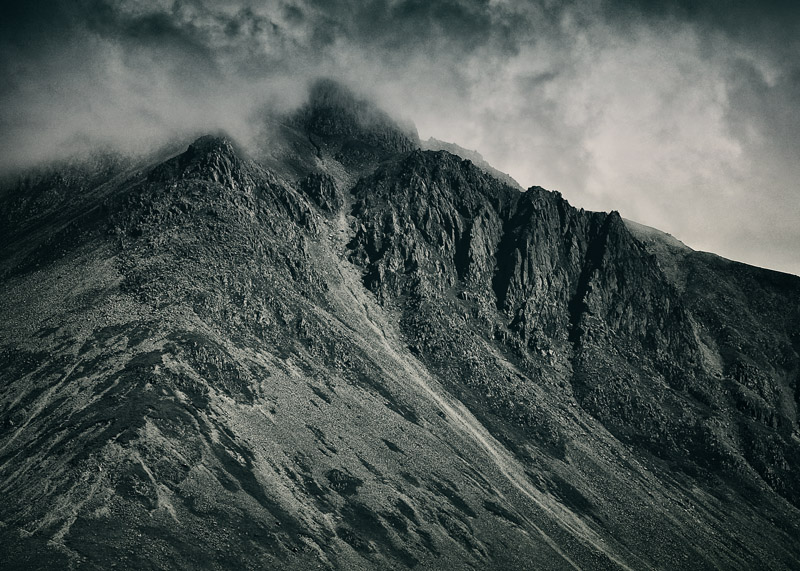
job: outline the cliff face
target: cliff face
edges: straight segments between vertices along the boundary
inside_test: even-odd
[[[756,470],[777,484],[777,491],[796,504],[797,500],[789,473],[796,429],[797,305],[798,279],[722,261],[715,267],[705,264],[701,253],[681,262],[690,284],[679,284],[667,278],[646,240],[637,240],[617,214],[588,213],[574,209],[558,195],[535,187],[520,195],[452,155],[415,152],[391,170],[380,170],[354,188],[356,218],[362,221],[351,246],[366,271],[364,283],[382,299],[395,301],[406,310],[406,335],[415,341],[419,331],[439,329],[432,342],[453,338],[447,350],[455,362],[463,343],[461,332],[477,325],[489,339],[502,339],[521,361],[534,364],[536,377],[567,380],[578,403],[626,443],[636,445],[691,472],[726,467],[739,474],[752,469],[747,460],[759,456]],[[757,423],[789,429],[766,437]],[[434,345],[425,354],[433,361],[444,348]],[[452,323],[451,313],[468,315],[466,323]],[[450,307],[443,320],[435,318],[441,307]],[[766,469],[766,455],[775,463]],[[773,360],[764,351],[775,351]]]
[[[3,568],[315,568],[692,568],[796,568],[800,563],[800,512],[798,414],[800,390],[800,278],[753,268],[687,249],[662,235],[609,214],[574,209],[558,194],[535,187],[522,193],[454,154],[419,150],[416,134],[396,126],[384,113],[329,81],[314,87],[307,104],[276,127],[268,147],[249,157],[224,137],[202,137],[177,156],[149,164],[108,158],[25,180],[4,192],[0,212],[5,220],[0,289],[0,488],[0,534]]]

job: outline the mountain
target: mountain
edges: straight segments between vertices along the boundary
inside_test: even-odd
[[[51,166],[23,176],[0,193],[0,525],[2,569],[569,569],[795,569],[800,567],[800,429],[800,278],[740,264],[690,249],[663,233],[608,214],[573,208],[561,195],[535,186],[524,192],[450,152],[422,150],[415,132],[333,81],[321,81],[293,115],[265,120],[264,143],[246,151],[224,136],[202,136],[177,155],[138,160],[110,155]]]

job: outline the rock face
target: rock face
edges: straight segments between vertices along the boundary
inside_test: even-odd
[[[800,278],[746,266],[686,248],[672,238],[609,214],[574,209],[558,194],[535,187],[522,192],[448,151],[420,151],[415,133],[397,126],[384,113],[328,80],[315,85],[305,106],[279,124],[268,148],[248,156],[225,137],[202,137],[176,156],[151,162],[106,157],[30,175],[3,191],[0,307],[0,568],[344,569],[797,568],[800,564],[800,430]]]

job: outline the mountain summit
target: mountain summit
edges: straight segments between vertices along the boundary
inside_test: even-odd
[[[332,154],[348,166],[355,166],[370,160],[397,153],[407,152],[419,147],[418,135],[414,129],[403,129],[383,111],[368,100],[362,98],[340,84],[330,79],[320,79],[311,85],[308,101],[293,117],[293,122],[308,135],[311,142],[316,145],[323,145],[332,150]]]
[[[297,112],[266,124],[271,133],[257,152],[244,153],[227,137],[202,137],[166,161],[98,160],[23,178],[0,198],[0,279],[0,567],[7,569],[443,569],[695,569],[744,568],[795,569],[800,566],[800,300],[800,278],[752,267],[688,249],[674,239],[611,214],[574,209],[560,194],[536,187],[523,191],[446,150],[421,150],[418,138],[372,104],[327,79],[315,85]]]

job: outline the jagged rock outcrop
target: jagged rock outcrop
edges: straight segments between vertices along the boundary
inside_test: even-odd
[[[334,178],[328,174],[313,172],[300,182],[300,187],[304,193],[310,197],[322,211],[331,214],[337,213],[345,205],[345,199]]]
[[[355,201],[353,215],[361,222],[351,246],[355,257],[363,260],[369,270],[366,284],[383,298],[402,295],[409,286],[423,297],[434,291],[442,292],[453,287],[461,278],[476,284],[476,290],[488,284],[487,277],[493,266],[484,259],[486,249],[495,250],[490,239],[500,237],[503,214],[519,199],[518,193],[458,158],[445,152],[414,151],[361,180],[353,190]]]
[[[171,158],[76,167],[81,173],[19,184],[4,193],[0,211],[26,220],[7,231],[0,267],[0,490],[0,566],[7,568],[169,568],[504,569],[797,568],[800,563],[798,404],[800,400],[800,278],[753,268],[696,252],[612,214],[575,209],[560,195],[537,187],[521,192],[450,152],[419,151],[417,137],[339,85],[317,83],[307,104],[273,129],[274,152],[243,151],[223,136],[202,137]]]

